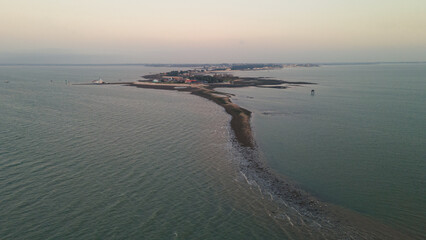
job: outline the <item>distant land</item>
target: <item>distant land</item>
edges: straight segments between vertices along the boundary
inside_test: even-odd
[[[401,61],[399,62],[328,62],[306,63],[219,63],[215,64],[209,63],[187,63],[183,64],[165,63],[115,63],[107,64],[109,63],[95,64],[80,63],[78,64],[63,64],[59,63],[51,64],[44,63],[42,64],[20,63],[0,63],[0,66],[136,66],[159,67],[186,68],[226,67],[233,67],[235,68],[246,67],[246,69],[255,70],[257,69],[250,69],[249,66],[258,66],[258,68],[263,65],[265,68],[269,67],[274,68],[297,67],[318,67],[324,65],[363,65],[386,64],[422,64],[426,63],[426,61]]]
[[[268,78],[262,77],[243,77],[243,78],[230,74],[232,67],[226,68],[222,66],[212,66],[189,70],[178,70],[142,76],[145,80],[139,80],[139,82],[147,82],[159,84],[202,84],[206,87],[214,88],[223,87],[241,87],[252,86],[278,88],[287,88],[280,85],[285,84],[315,84],[308,82],[292,82]],[[279,68],[274,66],[265,66],[259,67],[257,64],[255,69],[252,65],[239,65],[234,69],[243,70],[262,70],[274,68]]]
[[[231,63],[233,64],[227,63],[223,63],[221,64],[147,64],[144,66],[157,67],[186,67],[193,68],[191,67],[199,68],[203,68],[210,71],[216,71],[237,70],[264,70],[280,68],[289,67],[319,67],[319,64],[305,63],[278,64],[274,63]]]

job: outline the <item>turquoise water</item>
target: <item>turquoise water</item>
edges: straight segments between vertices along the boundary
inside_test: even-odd
[[[318,68],[283,69],[274,71],[238,72],[242,76],[266,76],[289,81],[305,81],[318,83],[318,85],[292,87],[287,90],[250,88],[240,89],[230,89],[226,91],[236,94],[234,102],[253,111],[253,123],[257,142],[268,164],[277,172],[294,180],[307,190],[323,200],[341,205],[377,219],[396,228],[412,233],[423,239],[426,235],[426,77],[426,64],[382,64],[380,65],[326,66]],[[311,88],[316,90],[315,96],[310,95]]]
[[[151,68],[136,66],[0,66],[0,239],[283,239],[311,239],[315,231],[306,226],[291,226],[273,216],[280,208],[259,193],[258,189],[247,184],[238,167],[240,155],[231,141],[232,135],[228,125],[230,118],[222,108],[204,99],[185,93],[120,86],[79,86],[65,85],[65,80],[75,83],[88,82],[101,76],[105,81],[133,81],[145,74],[170,70],[166,68]],[[318,82],[316,96],[310,96],[310,87],[295,87],[287,90],[251,88],[228,90],[237,94],[234,101],[254,112],[253,125],[259,149],[268,164],[277,172],[292,179],[319,198],[355,210],[401,230],[423,236],[425,221],[425,125],[425,65],[376,65],[372,66],[326,66],[317,68],[238,73],[249,75],[272,76],[286,80]]]

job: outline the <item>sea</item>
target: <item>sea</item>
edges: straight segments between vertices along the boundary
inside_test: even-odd
[[[276,219],[277,205],[241,173],[239,166],[244,160],[229,125],[230,117],[221,107],[205,99],[183,92],[137,88],[123,85],[72,85],[101,78],[106,82],[137,81],[143,75],[174,70],[169,68],[134,65],[51,65],[47,66],[3,65],[0,69],[0,239],[327,239],[326,235],[317,236],[309,227],[283,223]],[[276,174],[284,177],[319,200],[352,211],[418,240],[426,237],[426,63],[384,63],[378,64],[323,65],[316,67],[234,72],[241,77],[267,77],[296,82],[312,82],[316,85],[286,84],[287,89],[249,87],[219,89],[234,94],[232,101],[252,112],[252,125],[259,158]]]

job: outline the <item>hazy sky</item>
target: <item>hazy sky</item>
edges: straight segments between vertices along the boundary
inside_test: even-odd
[[[154,62],[158,63],[211,62],[343,62],[366,61],[426,61],[426,0],[264,0],[260,1],[246,0],[159,0],[153,1],[129,0],[0,0],[0,63],[143,63]]]

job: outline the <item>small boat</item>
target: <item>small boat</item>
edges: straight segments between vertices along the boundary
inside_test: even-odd
[[[101,78],[100,76],[98,80],[93,80],[92,83],[95,84],[106,84],[106,82],[101,79]]]
[[[315,95],[315,90],[313,88],[311,91],[311,95]]]

